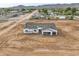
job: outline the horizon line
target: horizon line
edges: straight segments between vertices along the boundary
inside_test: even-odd
[[[22,3],[22,4],[19,4],[19,3],[18,4],[17,3],[13,3],[13,4],[8,4],[12,6],[4,6],[4,7],[0,7],[0,8],[9,8],[9,7],[15,7],[15,6],[23,5],[23,6],[41,6],[41,5],[51,5],[51,4],[78,4],[78,3]],[[16,4],[16,5],[15,5]]]

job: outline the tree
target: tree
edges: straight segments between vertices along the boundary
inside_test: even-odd
[[[70,18],[70,20],[73,20],[74,16],[73,18],[73,14]]]
[[[22,8],[24,9],[21,9],[22,12],[26,10],[27,9]]]
[[[71,10],[71,8],[69,7],[65,9],[65,12],[67,12]]]
[[[65,11],[64,15],[72,15],[72,11],[70,10],[66,12]]]
[[[38,9],[39,13],[41,12],[40,8],[39,11]]]
[[[42,13],[43,11],[47,16],[48,14],[48,10],[46,9],[42,9]]]
[[[58,11],[59,14],[62,15],[63,15],[63,11],[65,11],[61,8],[59,8]]]
[[[72,10],[72,15],[75,15],[77,10],[76,8],[72,8],[71,12]]]

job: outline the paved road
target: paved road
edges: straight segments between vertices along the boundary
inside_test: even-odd
[[[20,20],[15,23],[9,27],[4,30],[0,32],[0,36],[8,32],[18,25],[22,22],[26,21],[25,20],[29,21],[29,20],[32,16],[34,14],[38,12],[36,9],[35,11],[34,11],[30,14],[27,16],[27,14],[20,16]]]

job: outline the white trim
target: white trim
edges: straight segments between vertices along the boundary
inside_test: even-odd
[[[39,29],[43,29],[42,28],[34,29],[30,29],[26,28],[22,31],[25,33],[31,33],[30,34],[34,33],[38,33],[39,35]],[[44,32],[50,32],[50,35],[53,35],[53,31],[54,33],[55,31],[57,36],[57,30],[49,28],[50,29],[41,30],[42,32],[41,33],[43,36]],[[26,31],[27,29],[27,32]],[[34,31],[35,30],[37,31]]]
[[[22,31],[25,33],[39,33],[39,30],[37,29],[29,29],[27,28]],[[26,32],[27,29],[28,32]],[[37,31],[34,31],[35,30]]]

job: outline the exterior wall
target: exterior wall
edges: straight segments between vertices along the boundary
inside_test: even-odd
[[[74,19],[77,20],[79,19],[79,16],[74,16]]]
[[[46,33],[50,32],[49,36],[50,34],[51,36],[55,34],[52,33],[56,33],[55,35],[57,35],[57,31],[58,30],[50,29],[44,29],[46,30],[41,30],[41,34],[44,35]],[[42,28],[36,29],[30,29],[26,28],[22,31],[25,33],[30,34],[35,33],[39,33],[39,29],[40,29]]]
[[[55,16],[55,18],[62,19],[66,19],[66,16]]]
[[[26,30],[25,28],[23,32],[26,33],[36,33],[40,32],[36,29],[30,29],[26,28]]]
[[[45,33],[48,32],[46,33],[50,32],[49,36],[50,35],[52,35],[52,32],[50,31],[42,31],[42,35],[44,35],[44,33]]]
[[[43,36],[44,32],[50,32],[50,35],[53,35],[53,32],[55,32],[57,36],[57,30],[51,29],[53,30],[42,30],[42,34]]]

